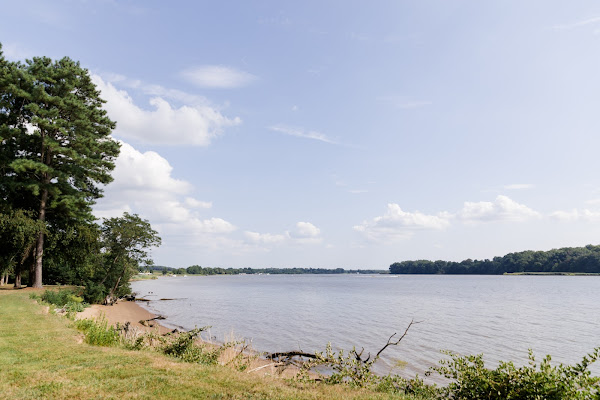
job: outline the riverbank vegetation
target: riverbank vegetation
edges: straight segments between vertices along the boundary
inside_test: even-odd
[[[39,399],[43,398],[62,399],[197,399],[201,398],[222,399],[370,399],[410,398],[339,386],[294,383],[268,376],[259,376],[224,366],[182,362],[178,359],[149,350],[131,351],[119,346],[99,347],[86,344],[81,333],[71,326],[71,320],[44,311],[44,307],[28,297],[32,290],[0,290],[0,380],[2,388],[0,397],[14,399]]]
[[[554,249],[547,251],[527,251],[510,253],[502,257],[495,257],[491,260],[476,260],[468,259],[460,262],[419,260],[398,262],[391,265],[389,269],[391,274],[482,274],[495,275],[520,273],[569,274],[600,274],[600,246],[588,245],[584,247],[573,247]]]
[[[485,368],[482,355],[464,356],[448,352],[448,357],[429,370],[427,374],[440,374],[450,381],[446,386],[427,385],[419,378],[407,379],[391,374],[384,376],[375,375],[371,369],[379,354],[372,357],[354,349],[347,353],[342,351],[334,352],[330,345],[323,353],[316,353],[306,367],[321,366],[333,372],[314,376],[303,374],[292,380],[248,374],[243,362],[226,366],[220,364],[211,349],[197,348],[194,340],[199,331],[192,331],[166,339],[153,335],[125,338],[125,327],[111,327],[102,321],[83,320],[76,323],[83,333],[82,338],[71,321],[48,311],[28,297],[29,291],[0,290],[0,379],[3,383],[3,396],[10,398],[63,398],[76,399],[99,398],[154,398],[185,399],[189,398],[332,399],[489,399],[573,399],[592,400],[600,397],[600,378],[590,375],[589,367],[600,355],[599,347],[575,365],[552,365],[549,355],[538,363],[530,352],[530,363],[525,366],[516,366],[509,362],[501,362],[496,369]],[[144,343],[151,339],[157,341],[154,349]],[[388,343],[394,344],[400,341],[389,338]]]

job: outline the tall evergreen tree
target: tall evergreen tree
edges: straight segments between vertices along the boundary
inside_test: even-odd
[[[102,194],[99,184],[108,184],[112,179],[110,173],[114,168],[114,161],[119,153],[119,144],[109,136],[116,124],[108,118],[102,107],[103,101],[87,70],[78,63],[66,57],[58,61],[41,57],[27,60],[25,64],[13,64],[4,68],[3,98],[0,107],[1,119],[0,136],[11,143],[13,157],[2,177],[9,185],[8,193],[3,194],[5,201],[11,202],[19,208],[28,208],[34,210],[38,220],[48,225],[51,231],[53,222],[71,221],[75,223],[92,221],[91,207]],[[40,230],[37,235],[35,250],[35,272],[32,281],[34,287],[42,287],[42,269],[45,232]]]

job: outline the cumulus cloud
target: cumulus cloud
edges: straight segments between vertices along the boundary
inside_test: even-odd
[[[424,229],[441,230],[447,228],[450,224],[449,220],[452,216],[447,213],[440,213],[436,215],[428,215],[417,211],[412,213],[403,211],[398,204],[388,204],[386,213],[382,216],[376,217],[370,221],[366,221],[359,225],[354,226],[354,230],[361,233],[370,239],[376,240],[387,239],[405,239],[411,237],[414,231]]]
[[[320,141],[331,144],[338,144],[337,142],[331,139],[325,135],[321,133],[314,131],[308,131],[302,128],[286,126],[284,125],[276,125],[269,127],[270,130],[281,133],[291,136],[309,139]]]
[[[568,211],[556,211],[550,214],[550,218],[564,222],[568,222],[585,221],[587,222],[600,220],[600,212],[596,211],[592,211],[588,209],[580,210],[575,209]]]
[[[286,231],[282,234],[261,233],[250,231],[244,232],[247,243],[257,245],[268,245],[291,244],[314,244],[322,242],[321,232],[320,229],[310,222],[297,222],[292,230]]]
[[[286,236],[282,234],[272,234],[266,233],[262,234],[257,232],[247,231],[244,234],[246,238],[250,243],[259,244],[268,244],[266,245],[283,243],[286,239]]]
[[[224,66],[206,65],[185,70],[181,74],[187,81],[197,86],[204,88],[235,88],[245,86],[255,81],[257,77],[247,72]]]
[[[353,227],[354,230],[364,235],[367,239],[387,241],[388,240],[407,239],[413,236],[416,230],[442,230],[449,227],[453,221],[463,222],[470,225],[481,222],[495,222],[506,221],[519,222],[535,218],[541,218],[541,214],[524,205],[520,204],[505,196],[500,195],[492,202],[465,202],[463,208],[456,213],[443,211],[433,215],[424,214],[420,212],[409,212],[402,210],[398,204],[388,204],[386,213],[371,220]]]
[[[114,181],[105,188],[105,197],[99,200],[94,209],[94,213],[97,217],[104,218],[120,216],[124,211],[137,213],[149,220],[158,230],[162,234],[169,234],[185,232],[186,236],[225,234],[235,231],[236,227],[224,219],[213,217],[209,218],[203,217],[195,210],[211,208],[211,203],[198,200],[189,196],[189,192],[193,189],[192,185],[185,181],[177,179],[172,176],[172,167],[168,161],[155,152],[150,151],[141,153],[130,145],[122,142],[120,154],[116,161],[113,173]]]
[[[201,208],[208,209],[212,207],[212,202],[199,201],[199,200],[190,197],[186,197],[184,201],[184,202],[188,207],[195,208]]]
[[[498,195],[494,202],[465,202],[463,208],[458,212],[457,217],[461,220],[468,223],[499,221],[523,221],[528,219],[541,217],[539,213],[524,205],[516,202],[506,196]]]
[[[320,235],[320,229],[316,227],[316,226],[309,222],[298,222],[294,230],[289,233],[290,237],[297,239],[304,239],[315,238]]]
[[[148,101],[153,110],[146,110],[139,107],[134,103],[132,98],[126,91],[117,89],[111,82],[105,82],[99,75],[92,75],[94,82],[101,92],[101,97],[107,101],[105,107],[110,118],[117,122],[117,127],[114,134],[122,138],[136,140],[143,143],[174,145],[180,145],[184,144],[202,146],[208,145],[212,139],[221,134],[224,128],[234,126],[242,123],[239,118],[230,119],[224,116],[215,108],[205,105],[184,105],[180,107],[174,107],[162,97],[153,97]]]

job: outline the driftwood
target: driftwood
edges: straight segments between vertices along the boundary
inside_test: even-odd
[[[280,368],[284,368],[290,365],[301,367],[304,358],[313,359],[319,359],[315,353],[308,353],[301,351],[291,351],[289,352],[280,352],[268,354],[265,356],[269,359],[277,362],[273,365]],[[371,361],[371,352],[367,355],[366,359],[363,359],[364,348],[359,352],[354,349],[349,354],[353,355],[358,362],[363,365],[370,363],[372,364],[377,361],[382,353],[390,346],[397,346],[407,334],[412,325],[420,323],[422,321],[416,321],[412,320],[409,324],[402,335],[396,340],[392,339],[398,334],[395,333],[389,337],[385,345],[376,353],[375,357]]]
[[[144,320],[140,320],[139,323],[144,326],[148,326],[152,327],[154,325],[147,324],[150,322],[156,320],[162,320],[166,319],[166,318],[162,316],[158,316],[156,317]]]

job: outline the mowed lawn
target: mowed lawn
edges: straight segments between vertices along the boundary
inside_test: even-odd
[[[395,398],[399,397],[341,387],[312,384],[304,385],[291,384],[281,379],[251,375],[220,366],[206,366],[183,363],[151,351],[129,351],[124,349],[91,346],[82,342],[82,337],[67,318],[52,314],[28,297],[32,290],[8,290],[0,289],[0,398],[11,399],[243,399],[354,399]]]

